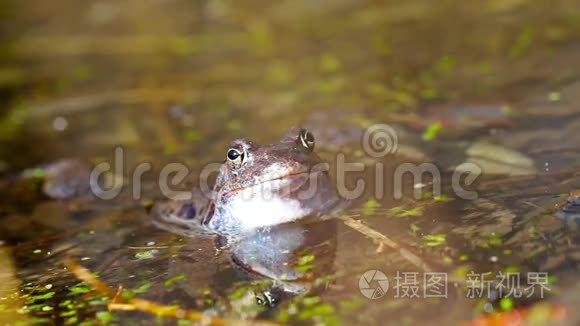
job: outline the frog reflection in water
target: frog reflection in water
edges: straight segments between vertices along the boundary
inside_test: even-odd
[[[325,287],[324,277],[332,272],[336,248],[337,225],[335,220],[329,220],[316,223],[303,224],[297,223],[290,223],[283,225],[257,229],[247,233],[242,237],[234,239],[220,235],[215,239],[218,245],[215,247],[212,239],[198,237],[187,240],[185,244],[170,261],[169,276],[185,275],[184,281],[179,283],[181,288],[192,297],[198,296],[200,289],[209,285],[214,293],[229,294],[230,304],[235,311],[256,311],[250,307],[261,306],[270,308],[295,295],[320,291]],[[236,289],[237,295],[232,296],[232,289]]]
[[[220,234],[242,234],[257,228],[287,223],[308,217],[317,218],[324,216],[339,206],[340,201],[332,186],[326,163],[314,152],[314,137],[309,131],[292,127],[277,145],[261,146],[247,140],[236,140],[231,143],[231,147],[227,152],[227,159],[220,169],[213,191],[206,196],[198,190],[193,191],[191,200],[161,202],[155,205],[152,211],[152,215],[157,226],[172,231],[180,228],[205,229]]]

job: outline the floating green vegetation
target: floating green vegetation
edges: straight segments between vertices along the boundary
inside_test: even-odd
[[[95,315],[98,320],[103,324],[106,325],[110,323],[115,320],[115,316],[111,313],[107,311],[100,311],[95,314]]]
[[[286,85],[290,83],[294,78],[290,69],[287,64],[280,62],[274,62],[269,64],[266,70],[265,77],[267,82],[271,84],[278,85]]]
[[[535,31],[531,28],[526,28],[518,35],[514,43],[509,51],[509,55],[514,58],[519,58],[523,56],[528,53],[532,45],[535,35]]]
[[[320,93],[327,95],[333,95],[339,92],[343,89],[346,84],[346,79],[343,77],[334,77],[332,78],[324,79],[319,81],[318,84],[318,89]]]
[[[199,131],[193,130],[189,130],[184,133],[184,139],[189,142],[193,142],[192,143],[200,141],[202,138],[201,134]]]
[[[343,300],[339,302],[340,309],[341,313],[345,313],[354,312],[361,308],[364,305],[365,301],[359,297],[355,297],[355,298],[348,300]]]
[[[241,129],[242,128],[242,124],[240,120],[235,119],[228,121],[226,124],[226,129],[228,129],[230,131],[237,131]]]
[[[0,139],[12,139],[17,136],[22,129],[24,125],[26,119],[28,115],[28,109],[23,102],[17,102],[11,110],[4,116],[0,116]]]
[[[313,255],[308,255],[301,257],[298,262],[298,265],[302,266],[308,264],[309,264],[315,260],[315,256]]]
[[[503,297],[505,298],[501,298],[499,302],[500,308],[504,311],[509,311],[513,310],[514,306],[514,303],[512,299],[508,297]]]
[[[270,24],[267,20],[259,19],[255,19],[248,24],[247,29],[248,34],[250,42],[251,50],[252,50],[259,54],[268,54],[273,50],[275,42],[274,41],[274,36],[272,32]]]
[[[428,234],[423,237],[423,245],[426,246],[430,247],[434,247],[442,245],[446,242],[446,235],[444,234]]]
[[[93,291],[81,283],[76,284],[68,288],[68,292],[63,293],[55,290],[53,284],[41,285],[35,285],[29,283],[22,289],[30,294],[24,295],[26,300],[23,306],[18,311],[22,313],[30,314],[34,324],[41,323],[54,323],[54,318],[58,317],[62,318],[62,324],[67,325],[92,325],[96,323],[94,318],[98,319],[100,324],[107,324],[106,320],[101,320],[98,314],[108,303],[109,299]],[[64,294],[67,296],[58,295],[58,293]],[[92,313],[97,313],[93,318]]]
[[[335,275],[331,274],[327,274],[329,275],[323,275],[316,278],[313,283],[314,287],[318,287],[319,286],[324,285],[325,287],[335,279]]]
[[[237,287],[233,292],[229,294],[228,298],[232,301],[236,301],[239,300],[245,296],[251,289],[250,285],[246,284]]]
[[[434,202],[447,202],[452,200],[452,198],[448,197],[449,196],[443,194],[443,195],[438,196],[434,196],[433,198]]]
[[[362,214],[366,216],[373,215],[380,206],[380,204],[374,199],[369,199],[364,205],[362,210]]]
[[[314,296],[310,297],[304,297],[302,300],[303,305],[308,306],[313,306],[320,303],[321,302],[321,298],[318,296]]]
[[[78,82],[85,81],[89,80],[94,76],[95,70],[92,65],[86,64],[79,64],[74,67],[71,73],[70,77],[73,81]]]
[[[473,310],[474,313],[478,315],[483,313],[484,311],[485,313],[486,306],[490,305],[489,304],[489,302],[485,299],[480,299],[474,307]]]
[[[164,286],[166,287],[170,287],[174,285],[177,282],[185,280],[186,278],[184,274],[179,274],[177,275],[172,277],[164,281]]]
[[[425,141],[431,141],[438,137],[441,133],[443,131],[443,127],[440,122],[436,122],[431,124],[426,128],[422,134],[422,139]]]
[[[180,326],[190,326],[192,325],[192,321],[191,320],[187,320],[181,319],[177,321],[177,325]]]
[[[314,321],[319,324],[328,325],[338,325],[339,321],[336,315],[336,309],[330,304],[322,302],[321,298],[317,296],[298,296],[293,298],[285,310],[280,310],[276,318],[278,322],[285,323],[290,323],[295,320],[300,321]]]
[[[165,145],[164,152],[165,155],[171,155],[175,153],[176,149],[176,147],[174,143],[169,143]]]
[[[418,236],[420,229],[421,228],[417,225],[413,223],[411,224],[410,225],[411,233],[416,237]]]
[[[422,206],[418,206],[410,209],[406,209],[402,207],[396,207],[389,209],[389,212],[395,217],[409,217],[413,216],[415,217],[422,216],[424,211],[424,209]]]
[[[55,296],[56,292],[52,291],[50,292],[44,293],[42,294],[32,295],[27,303],[28,304],[34,303],[38,301],[47,300],[52,298]]]
[[[10,88],[12,87],[16,88],[22,85],[26,81],[27,75],[26,70],[16,67],[4,67],[0,69],[0,88]],[[0,52],[1,52],[1,45],[0,47]],[[0,57],[2,54],[0,53]]]
[[[146,281],[131,289],[124,289],[121,295],[125,299],[129,299],[135,297],[136,295],[145,293],[151,289],[152,287],[152,283],[147,281]]]
[[[320,63],[320,67],[323,72],[331,73],[336,72],[341,69],[342,64],[338,57],[332,54],[328,53],[321,55]]]
[[[446,202],[453,200],[454,199],[444,194],[438,195],[437,196],[433,194],[434,193],[430,191],[426,191],[422,193],[422,200],[431,200],[435,203],[439,203]]]
[[[422,99],[428,100],[432,100],[437,98],[441,96],[439,91],[435,88],[433,87],[425,86],[422,90],[421,88],[420,94],[419,94]]]
[[[80,232],[76,234],[76,237],[80,239],[84,239],[90,237],[90,236],[95,234],[95,231],[93,230],[91,230],[87,232]]]
[[[69,294],[72,295],[76,295],[88,293],[92,291],[91,289],[82,283],[81,283],[69,288]]]
[[[29,321],[31,325],[38,324],[43,324],[50,323],[53,321],[49,318],[43,317],[32,317]]]
[[[365,92],[372,97],[382,100],[389,100],[392,93],[390,89],[385,85],[383,83],[377,82],[369,82],[371,83],[367,83],[364,87]]]
[[[319,303],[309,307],[307,306],[310,309],[303,309],[298,315],[298,319],[303,320],[311,319],[315,317],[327,316],[335,313],[335,310],[333,306],[329,304]]]
[[[460,266],[453,271],[453,274],[458,277],[462,278],[466,277],[466,276],[471,270],[469,266]]]
[[[45,170],[41,168],[34,168],[32,171],[32,175],[34,178],[42,180],[45,179],[47,175]]]
[[[297,263],[296,271],[301,272],[306,272],[312,270],[314,267],[313,262],[314,264],[315,256],[313,255],[307,255],[300,257]]]
[[[441,57],[437,63],[435,64],[434,71],[439,74],[441,75],[445,75],[452,71],[457,65],[457,61],[455,57],[447,55],[442,57]]]
[[[473,244],[480,247],[485,249],[493,247],[499,247],[503,245],[503,240],[501,235],[497,234],[494,232],[491,233],[475,239],[473,239]]]
[[[30,295],[25,296],[27,298],[23,306],[19,310],[20,312],[25,313],[45,313],[50,312],[54,310],[54,303],[52,300],[55,296],[56,292],[54,291],[44,292],[48,289],[45,287],[36,286],[38,287],[34,287]]]
[[[489,238],[488,242],[491,246],[495,246],[496,247],[501,246],[503,242],[502,238],[494,233],[492,233]]]

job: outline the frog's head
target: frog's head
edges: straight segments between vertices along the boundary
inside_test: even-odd
[[[313,135],[309,131],[302,129],[291,128],[278,144],[265,146],[260,146],[250,140],[239,139],[232,142],[226,154],[226,160],[220,171],[215,188],[224,195],[231,195],[247,188],[267,184],[273,184],[282,179],[290,178],[310,172],[315,165],[323,162],[313,150],[315,144]]]
[[[313,135],[305,129],[291,128],[277,145],[260,146],[251,141],[242,139],[233,141],[226,153],[226,161],[222,166],[216,182],[214,197],[215,203],[220,212],[221,221],[211,221],[218,224],[235,221],[238,226],[245,229],[284,223],[317,213],[329,206],[329,202],[335,203],[337,199],[333,192],[327,166],[314,151],[315,140]]]

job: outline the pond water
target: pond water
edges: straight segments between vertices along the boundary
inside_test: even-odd
[[[575,1],[489,1],[484,4],[458,1],[339,1],[314,3],[307,1],[165,1],[68,1],[47,2],[28,0],[26,4],[8,0],[0,4],[2,14],[0,57],[0,245],[0,322],[10,324],[157,324],[190,323],[198,315],[157,316],[179,308],[202,313],[205,321],[238,323],[371,324],[474,324],[499,318],[498,324],[578,324],[580,237],[577,191],[580,187],[580,66],[580,4]],[[292,125],[306,126],[316,137],[315,151],[330,163],[333,179],[353,190],[357,180],[365,182],[364,192],[331,219],[321,224],[298,224],[256,232],[237,242],[164,230],[153,225],[147,209],[163,196],[156,177],[168,163],[181,163],[191,171],[185,186],[198,185],[200,172],[209,163],[223,162],[231,140],[244,137],[263,144],[276,143]],[[54,200],[42,193],[42,182],[50,182],[50,163],[73,158],[90,163],[114,162],[116,148],[123,148],[123,168],[114,172],[126,176],[125,194],[111,200]],[[108,309],[113,300],[81,279],[78,263],[117,292],[126,310]],[[387,154],[375,155],[364,135],[379,125],[387,125]],[[134,167],[149,162],[153,171],[144,174],[139,200],[129,197]],[[402,168],[428,163],[424,180],[400,175]],[[346,173],[340,167],[340,159],[364,165],[364,171]],[[162,307],[137,309],[135,299],[147,299]],[[474,182],[465,177],[478,174]]]

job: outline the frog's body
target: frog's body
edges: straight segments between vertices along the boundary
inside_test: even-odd
[[[166,228],[174,226],[206,229],[221,234],[235,234],[247,232],[257,228],[281,224],[304,218],[324,215],[339,203],[339,199],[332,186],[327,165],[313,151],[314,139],[308,131],[295,128],[291,128],[277,145],[261,146],[246,140],[235,140],[228,151],[226,162],[221,166],[214,189],[208,194],[203,194],[198,190],[193,190],[191,200],[181,201],[172,201],[159,203],[154,207],[152,212],[157,225]]]

